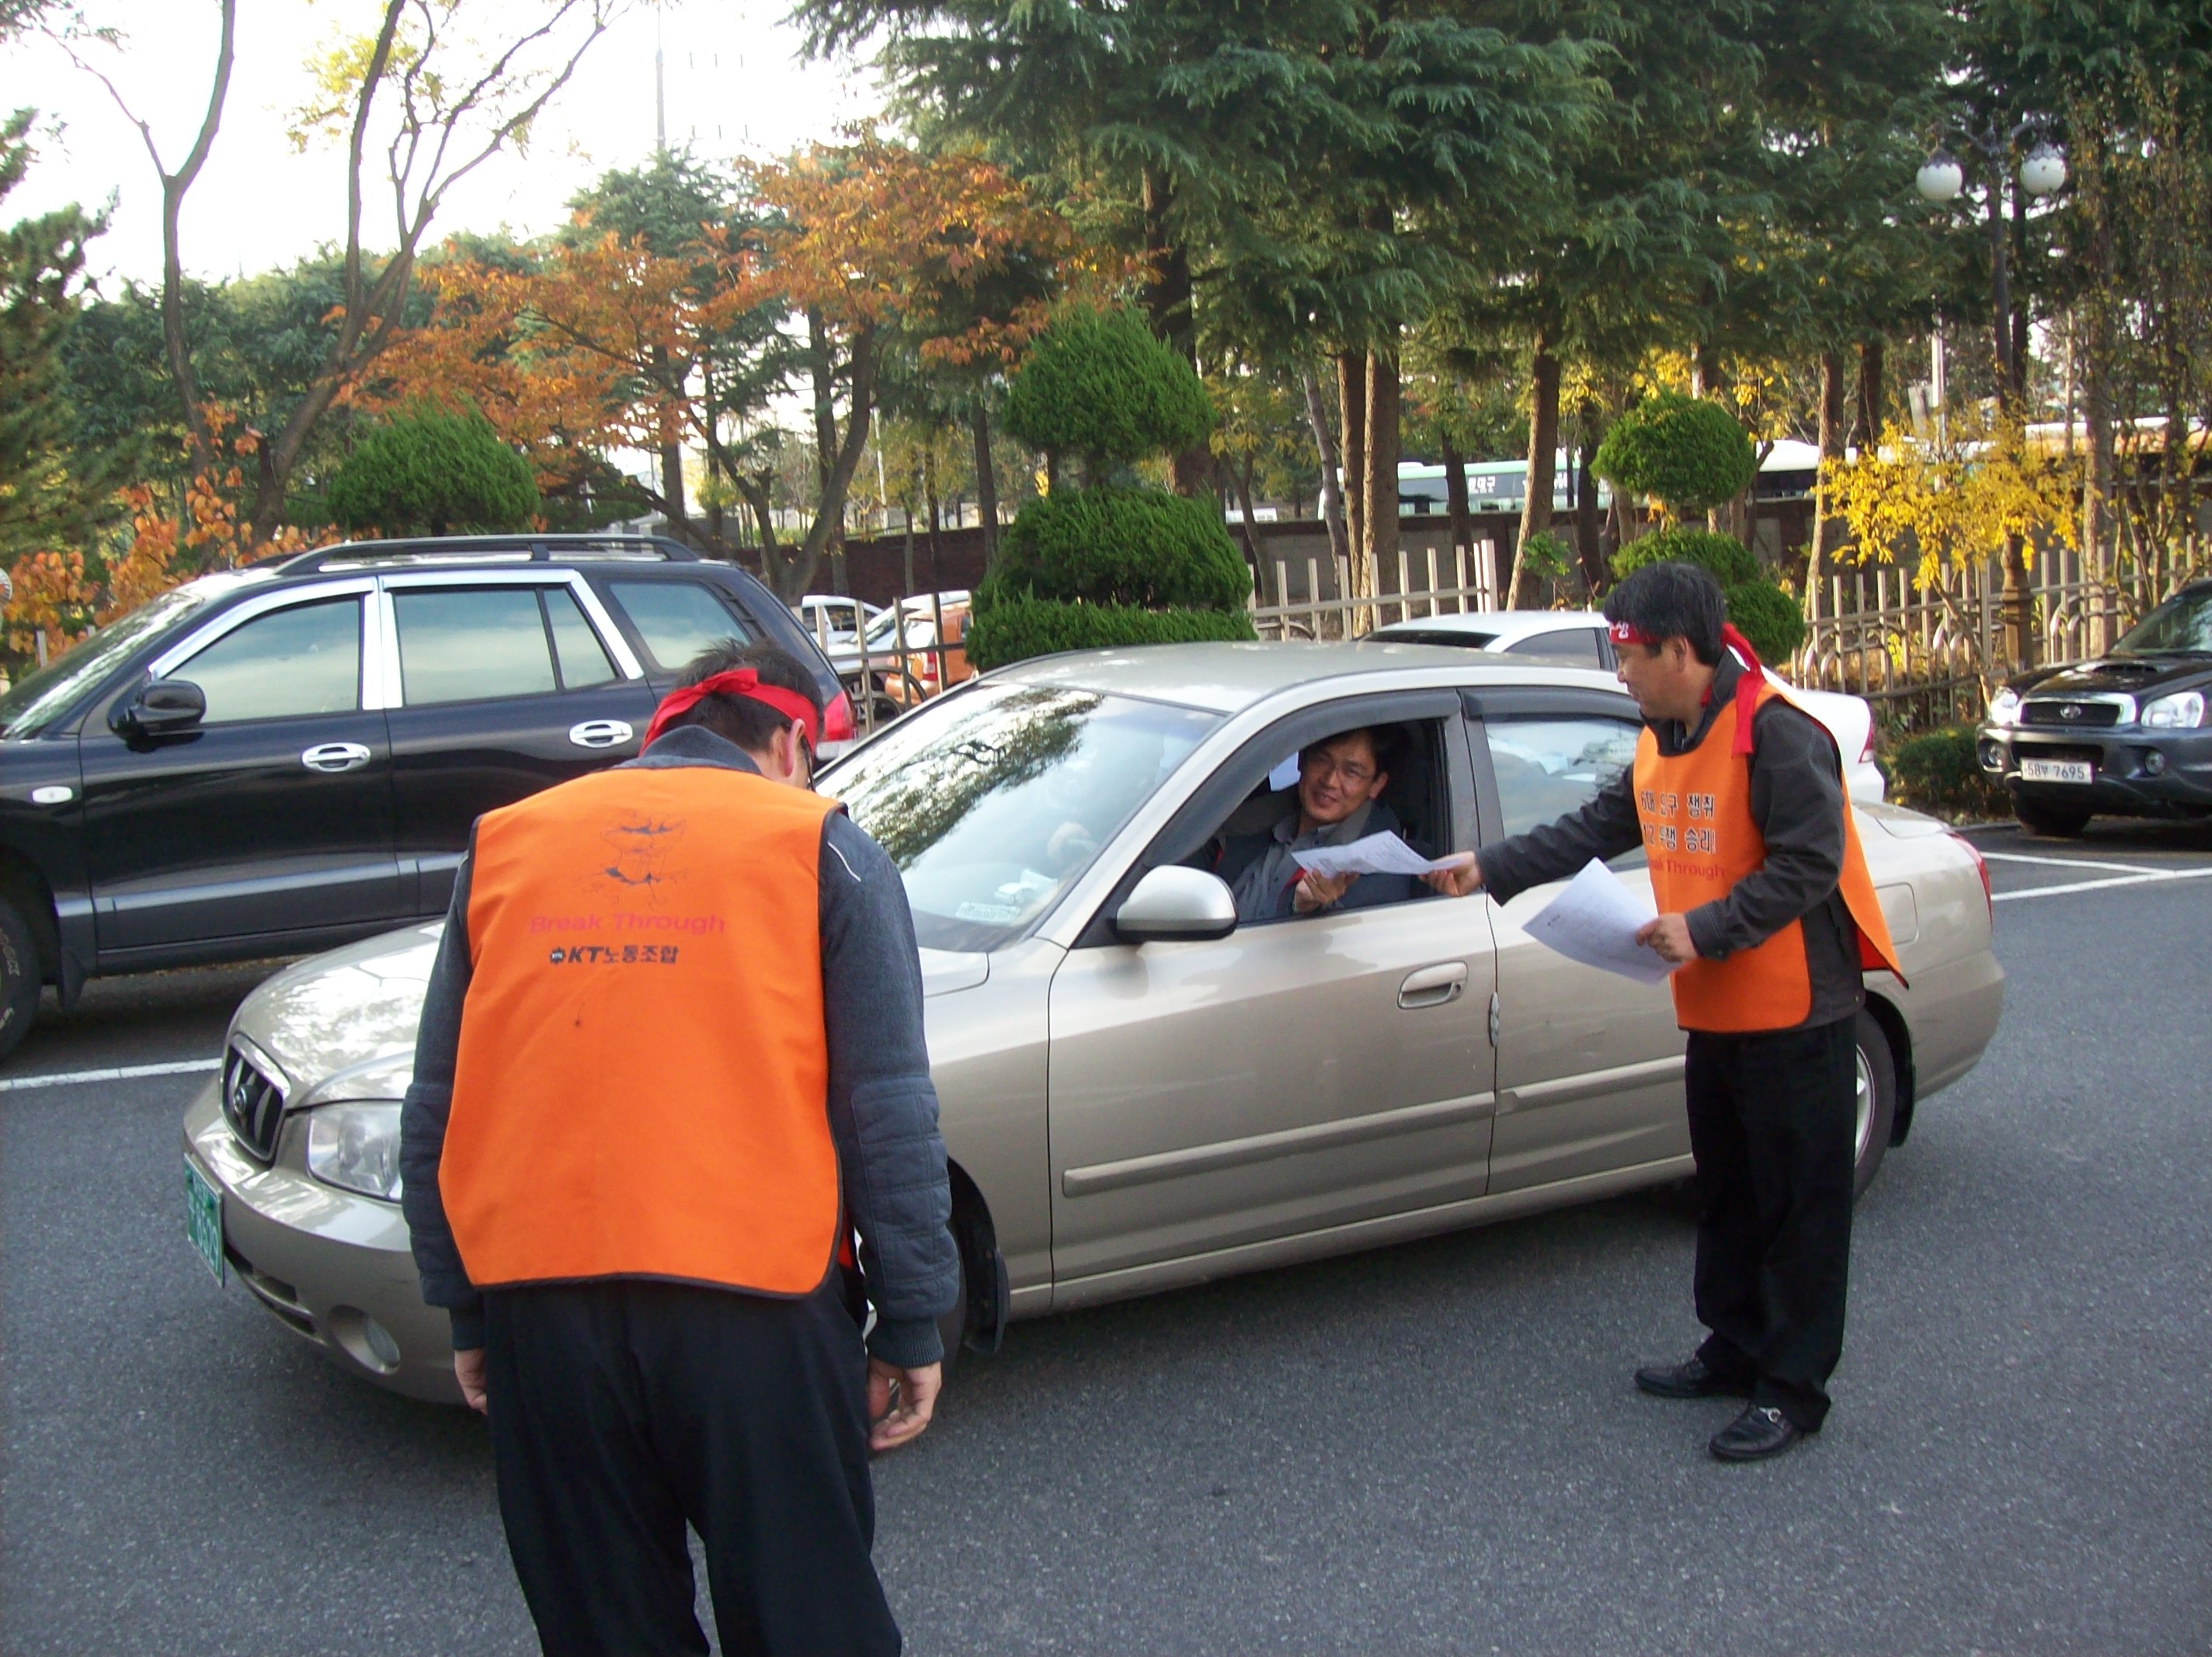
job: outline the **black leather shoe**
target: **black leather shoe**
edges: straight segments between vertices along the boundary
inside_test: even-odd
[[[1723,1395],[1749,1398],[1752,1389],[1750,1381],[1722,1377],[1711,1370],[1696,1357],[1672,1366],[1646,1366],[1635,1372],[1635,1383],[1641,1391],[1652,1395],[1673,1399],[1693,1399]]]
[[[1710,1451],[1716,1458],[1729,1461],[1748,1461],[1764,1459],[1783,1452],[1807,1435],[1777,1407],[1754,1405],[1747,1407],[1732,1423],[1710,1441]]]

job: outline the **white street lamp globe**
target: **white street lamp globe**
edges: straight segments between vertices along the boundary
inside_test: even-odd
[[[2067,170],[2063,158],[2057,149],[2048,143],[2038,143],[2028,153],[2021,164],[2018,175],[2021,188],[2032,197],[2047,197],[2066,182]]]
[[[1929,155],[1917,172],[1915,181],[1916,189],[1922,197],[1932,203],[1942,203],[1954,200],[1963,190],[1965,179],[1963,168],[1956,158],[1945,150],[1938,149]]]

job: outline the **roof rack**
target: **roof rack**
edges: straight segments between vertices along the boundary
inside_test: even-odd
[[[700,562],[699,554],[665,537],[588,533],[459,536],[345,543],[270,561],[286,575],[373,569],[435,568],[481,563],[507,564],[575,561]]]

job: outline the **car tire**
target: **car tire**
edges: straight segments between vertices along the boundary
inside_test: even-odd
[[[2093,814],[2089,809],[2054,804],[2029,799],[2015,795],[2013,801],[2014,813],[2021,826],[2033,835],[2055,838],[2077,838],[2082,835]]]
[[[1854,1199],[1866,1192],[1882,1163],[1894,1127],[1899,1077],[1891,1045],[1879,1022],[1870,1013],[1862,1010],[1856,1019],[1856,1038]]]
[[[27,921],[12,903],[0,900],[0,1057],[14,1050],[26,1035],[37,1014],[42,984],[42,974],[34,936]]]

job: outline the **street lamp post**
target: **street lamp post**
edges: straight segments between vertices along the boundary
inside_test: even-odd
[[[1990,242],[1994,355],[2000,414],[2025,417],[2026,371],[2025,351],[2016,351],[2011,299],[2005,191],[2007,163],[2014,149],[2037,130],[2034,122],[2023,122],[2002,136],[1993,123],[1978,132],[1963,131],[1960,137],[1984,161],[1988,185],[1987,222]],[[2021,538],[2010,535],[2004,549],[2004,601],[2007,654],[2018,665],[2031,665],[2035,640]],[[2056,148],[2039,137],[2021,157],[2015,176],[2021,197],[2039,200],[2062,187],[2067,176],[2064,161]],[[1915,174],[1916,191],[1926,200],[1941,205],[1958,199],[1966,185],[1965,168],[1947,149],[1937,149]]]

